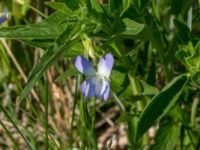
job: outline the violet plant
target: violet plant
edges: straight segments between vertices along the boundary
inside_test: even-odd
[[[83,0],[54,0],[49,1],[19,0],[5,0],[0,2],[0,101],[0,133],[4,140],[0,144],[0,149],[29,149],[33,150],[42,149],[86,149],[91,150],[124,149],[133,150],[131,149],[170,150],[175,149],[179,150],[196,149],[200,147],[200,58],[200,1],[184,0],[175,1],[171,0]],[[86,50],[92,58],[100,53],[106,53],[102,49],[110,51],[95,64],[83,56]],[[92,97],[106,101],[98,103],[94,100],[86,100]],[[80,89],[80,73],[84,74],[84,79]],[[8,18],[12,14],[11,22],[3,24]],[[112,88],[112,97],[108,96]],[[71,60],[76,57],[75,62]],[[8,8],[9,12],[3,9]]]
[[[92,63],[86,59],[86,58],[78,55],[75,61],[75,65],[76,67],[80,72],[88,77],[88,79],[83,82],[81,90],[82,90],[82,94],[87,97],[90,97],[95,96],[99,99],[102,99],[107,100],[109,96],[110,88],[109,77],[112,70],[113,65],[114,61],[113,57],[111,53],[108,53],[100,60],[98,64],[98,69],[96,73],[95,70],[93,67]]]

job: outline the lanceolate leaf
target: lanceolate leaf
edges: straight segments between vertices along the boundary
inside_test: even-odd
[[[41,22],[31,25],[23,25],[11,27],[0,28],[0,37],[10,38],[19,39],[35,39],[33,40],[40,39],[54,39],[58,37],[62,32],[65,28],[67,24],[66,23],[67,18],[66,14],[59,12],[55,12],[45,20]]]
[[[77,30],[77,26],[75,25],[71,25],[75,27],[73,28],[70,27],[72,26],[67,27],[64,33],[68,33],[67,36],[64,37],[65,38],[65,42],[63,42],[64,41],[62,34],[61,36],[62,40],[58,39],[58,41],[62,41],[62,42],[62,44],[57,46],[57,45],[55,46],[53,50],[48,50],[45,54],[40,60],[40,61],[32,70],[29,76],[28,81],[20,96],[20,98],[21,100],[25,98],[28,93],[34,85],[36,81],[40,78],[44,71],[60,58],[65,51],[66,50],[68,50],[74,43],[77,39],[71,40],[72,34],[74,34],[74,30]]]
[[[136,136],[136,140],[137,140],[153,125],[154,121],[155,121],[160,118],[168,112],[170,108],[174,105],[181,93],[184,87],[188,80],[188,76],[186,75],[180,75],[172,80],[166,87],[164,87],[162,91],[154,97],[152,98],[151,102],[147,105],[140,118],[138,123]]]
[[[66,3],[56,2],[46,2],[45,4],[49,6],[50,7],[51,7],[56,10],[60,11],[67,14],[72,14],[72,11],[64,4]]]
[[[132,2],[132,0],[125,0],[123,1],[122,2],[122,10],[120,14],[120,16],[122,16],[130,6]]]
[[[21,41],[31,46],[35,47],[39,47],[45,49],[47,49],[54,45],[55,41],[52,39],[47,39],[41,40],[43,39],[34,40],[24,39]]]
[[[150,150],[173,150],[176,143],[180,134],[180,128],[172,124],[168,124],[161,126],[159,129],[157,134],[156,135],[155,140],[155,144],[150,147]]]
[[[76,75],[81,74],[75,69],[70,69],[66,71],[58,77],[55,81],[58,82],[65,80],[66,80],[67,77],[74,76],[78,76]]]
[[[88,0],[85,2],[89,5],[87,5],[90,11],[99,13],[103,13],[103,10],[99,2],[97,1],[92,0]]]
[[[132,20],[128,18],[124,18],[123,21],[123,22],[125,26],[125,32],[124,30],[123,34],[130,35],[136,35],[142,31],[144,27],[144,25],[134,21],[135,20]]]
[[[139,82],[141,90],[141,94],[144,95],[155,95],[159,92],[157,88],[148,84],[144,81],[143,80],[139,80]]]
[[[174,20],[174,22],[177,32],[179,40],[183,43],[186,44],[192,39],[192,35],[189,28],[183,23],[178,20]]]

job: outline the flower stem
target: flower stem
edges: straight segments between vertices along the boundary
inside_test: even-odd
[[[30,5],[28,5],[28,7],[40,15],[45,18],[47,18],[47,16],[43,13],[34,7]]]
[[[199,98],[195,97],[192,105],[191,114],[191,125],[192,127],[196,127],[196,114],[198,106],[199,100]]]

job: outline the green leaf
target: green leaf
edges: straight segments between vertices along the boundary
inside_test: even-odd
[[[132,118],[133,120],[134,115],[131,114],[127,112],[122,112],[122,113],[116,121],[118,123],[130,121]]]
[[[151,101],[146,107],[140,117],[137,128],[136,140],[138,140],[153,124],[157,119],[159,119],[166,114],[169,110],[175,103],[182,92],[183,89],[188,80],[188,79],[187,75],[181,75],[177,77],[176,77],[169,83],[165,86],[161,92],[154,97],[153,97]]]
[[[155,87],[148,84],[144,81],[143,80],[139,80],[140,86],[140,90],[142,91],[140,91],[142,95],[154,95],[158,94],[159,90]]]
[[[166,125],[162,125],[159,129],[157,134],[156,135],[155,140],[155,144],[150,147],[150,150],[173,150],[177,142],[178,138],[180,134],[180,128],[176,126],[175,126],[172,124],[164,124]]]
[[[19,149],[19,145],[18,145],[13,137],[13,133],[8,129],[7,128],[5,124],[4,124],[2,120],[0,120],[0,123],[2,127],[2,130],[3,128],[5,132],[12,142],[14,147],[14,149]]]
[[[190,57],[186,60],[188,64],[192,65],[191,66],[191,68],[192,70],[197,72],[200,71],[200,42],[198,42],[195,47],[193,52],[192,53],[191,57]]]
[[[199,89],[200,87],[200,70],[199,72],[195,72],[192,76],[191,79],[193,83],[197,86],[198,86]]]
[[[180,50],[176,52],[176,57],[186,66],[189,71],[193,73],[193,72],[197,72],[200,71],[200,42],[197,43],[195,47],[194,48],[191,42],[189,42],[187,46],[184,46],[180,48]]]
[[[89,11],[93,11],[91,12],[95,11],[97,13],[103,13],[104,12],[102,8],[100,3],[98,1],[94,0],[87,0],[88,8],[92,9]]]
[[[0,37],[10,38],[19,39],[30,39],[28,40],[35,39],[33,40],[40,39],[54,39],[56,38],[63,32],[67,25],[65,21],[66,21],[67,17],[66,14],[60,12],[56,12],[54,13],[46,19],[45,20],[38,23],[36,23],[32,25],[21,25],[17,26],[0,28]]]
[[[179,0],[173,1],[175,0],[170,0],[171,5],[171,9],[172,13],[176,15],[177,17],[178,15],[181,16],[181,15],[184,16],[185,14],[186,13],[187,13],[190,6],[190,4],[191,2],[187,0]]]
[[[190,66],[191,65],[187,64],[187,58],[188,60],[189,56],[190,58],[194,50],[194,49],[193,45],[190,41],[187,46],[183,46],[179,49],[181,50],[178,50],[175,54],[175,55],[188,69],[189,70],[190,70]]]
[[[199,86],[200,84],[200,42],[198,42],[195,47],[193,45],[190,41],[187,46],[182,46],[179,51],[176,52],[176,57],[183,63],[190,73],[191,77],[192,84],[193,82],[195,86]]]
[[[182,5],[184,0],[178,0],[174,1],[172,0],[170,1],[171,3],[171,7],[172,13],[175,13],[173,14],[177,15],[181,12],[182,8]]]
[[[54,45],[55,43],[55,41],[50,39],[42,39],[44,40],[40,39],[32,40],[27,39],[23,39],[22,42],[24,42],[29,45],[34,47],[38,47],[42,48],[47,49]]]
[[[24,134],[21,130],[21,128],[20,130],[16,121],[15,121],[13,116],[11,116],[10,112],[5,108],[1,105],[0,106],[0,112],[3,112],[4,114],[16,130],[25,142],[30,150],[35,150],[35,149],[32,144],[31,142],[30,144],[30,142],[26,135],[24,135]]]
[[[84,47],[82,43],[80,42],[78,43],[77,43],[71,47],[68,51],[65,52],[65,55],[69,57],[76,57],[78,55],[84,55]]]
[[[58,11],[60,11],[69,15],[71,14],[72,16],[72,11],[67,7],[68,6],[63,3],[59,2],[45,2],[46,5]]]
[[[122,2],[122,7],[121,5],[122,8],[122,12],[121,10],[120,16],[121,16],[125,13],[132,3],[132,0],[124,0]]]
[[[55,81],[58,82],[65,80],[66,80],[67,77],[74,76],[78,76],[76,75],[81,74],[75,69],[70,69],[66,71],[57,78],[56,79]]]
[[[7,55],[5,50],[3,48],[1,44],[0,47],[0,69],[1,67],[0,72],[0,80],[1,84],[3,80],[4,81],[6,76],[9,76],[11,69],[9,66],[9,59]]]
[[[118,96],[122,96],[123,98],[127,98],[131,96],[132,94],[131,87],[130,89],[128,78],[126,74],[122,72],[124,71],[120,70],[119,71],[114,69],[114,71],[113,69],[110,77],[111,83],[111,89],[116,93],[117,93]]]
[[[177,20],[174,20],[174,22],[178,36],[179,40],[183,43],[186,44],[192,39],[192,35],[189,28],[183,23]]]
[[[87,105],[88,105],[87,102],[87,101],[86,97],[85,97],[81,99],[80,108],[80,113],[81,117],[80,117],[82,121],[84,124],[84,130],[86,133],[84,138],[86,138],[88,143],[90,143],[91,147],[96,150],[98,150],[97,143],[96,135],[95,134],[93,130],[94,126],[94,120],[93,118],[89,113]]]
[[[151,85],[155,85],[156,81],[156,68],[157,70],[156,66],[155,61],[154,59],[151,64],[150,69],[148,74],[147,83]]]
[[[76,11],[75,10],[79,9],[79,5],[80,1],[79,3],[80,0],[58,0],[61,2],[66,4],[68,8],[72,10],[72,11]]]
[[[109,0],[109,7],[111,12],[114,12],[119,11],[119,10],[122,5],[122,1],[120,0]]]
[[[150,1],[148,0],[141,0],[141,2],[140,9],[144,9],[148,3]]]
[[[123,21],[123,22],[125,26],[125,32],[124,30],[123,34],[130,35],[136,35],[141,32],[144,28],[144,25],[136,22],[135,21],[128,18],[124,18]]]
[[[71,47],[77,39],[71,40],[72,34],[74,34],[75,31],[77,31],[77,26],[79,29],[79,26],[77,25],[72,25],[67,27],[64,33],[68,33],[65,38],[65,43],[63,37],[61,34],[62,40],[57,40],[62,42],[63,43],[58,46],[59,45],[55,45],[54,49],[52,50],[48,50],[40,60],[40,61],[32,70],[28,78],[28,79],[27,83],[20,96],[20,100],[24,99],[28,93],[34,85],[36,81],[40,78],[44,71],[47,69],[61,57],[63,56],[63,53]],[[70,28],[73,26],[75,28]],[[58,39],[60,39],[59,37]]]
[[[157,22],[156,21],[155,17],[150,14],[151,13],[147,13],[144,15],[145,23],[145,28],[143,33],[144,33],[143,37],[145,41],[146,40],[151,41],[152,46],[155,48],[158,53],[159,57],[161,57],[161,59],[164,59],[164,55],[165,43],[164,38],[162,32],[160,28],[162,28],[162,26]]]

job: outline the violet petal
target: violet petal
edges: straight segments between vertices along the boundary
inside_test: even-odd
[[[108,81],[101,78],[100,78],[96,80],[96,83],[95,94],[98,99],[101,99],[103,96],[105,92],[107,87],[109,84],[109,82]]]
[[[7,19],[7,18],[4,14],[1,18],[0,16],[0,24],[4,23]]]
[[[86,58],[81,56],[77,56],[75,61],[75,65],[77,69],[78,70],[85,75],[89,76],[93,76],[95,73],[94,69],[91,62],[86,59]]]
[[[108,84],[103,95],[104,102],[105,101],[108,99],[110,90],[110,84],[108,82]]]
[[[95,96],[95,83],[93,79],[87,79],[89,80],[85,80],[82,84],[82,94],[87,97]]]
[[[9,16],[8,10],[6,8],[3,13],[3,16],[0,17],[0,24],[4,23],[8,18]]]
[[[113,65],[114,61],[113,57],[111,53],[106,54],[103,58],[102,58],[98,64],[98,73],[100,76],[104,76],[108,78],[110,75]]]

